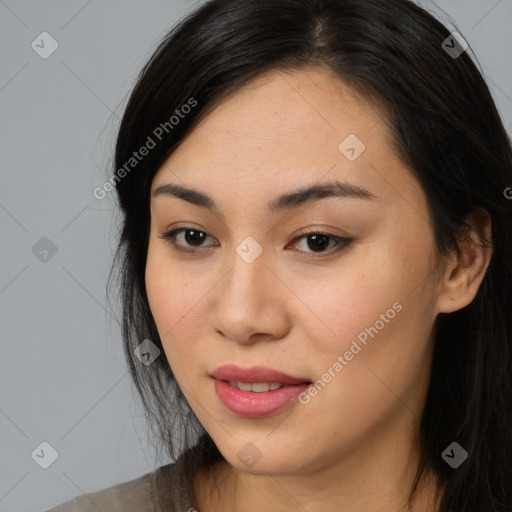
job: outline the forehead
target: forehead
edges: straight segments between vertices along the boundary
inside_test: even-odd
[[[370,102],[356,93],[339,79],[323,69],[309,69],[292,71],[274,70],[263,74],[222,101],[204,116],[184,139],[158,171],[153,181],[152,191],[169,181],[214,192],[220,197],[229,192],[231,196],[250,201],[250,197],[273,197],[292,188],[310,185],[315,182],[341,180],[370,190],[382,199],[389,194],[408,196],[422,193],[410,172],[396,155],[391,132],[380,111]],[[354,155],[346,150],[356,149],[356,158],[346,158]]]
[[[207,115],[202,117],[192,132],[180,145],[176,153],[182,152],[191,138],[193,144],[200,142],[214,149],[223,143],[222,152],[228,161],[235,153],[243,151],[245,156],[268,155],[285,158],[292,148],[298,156],[308,159],[307,155],[316,150],[331,153],[338,156],[338,145],[351,133],[362,139],[368,140],[371,130],[374,144],[385,139],[389,143],[393,143],[387,128],[381,121],[382,114],[366,99],[358,95],[330,72],[321,68],[310,68],[302,70],[272,70],[262,74],[218,104]]]

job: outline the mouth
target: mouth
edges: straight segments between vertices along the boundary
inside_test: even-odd
[[[211,375],[217,395],[222,403],[229,411],[237,416],[252,418],[259,418],[273,415],[292,405],[300,395],[312,382],[306,378],[295,377],[267,367],[257,367],[243,368],[232,365],[227,365],[217,368]]]
[[[224,381],[234,388],[242,391],[258,393],[262,393],[272,391],[279,389],[285,385],[281,383],[277,382],[255,382],[251,383],[239,381]]]

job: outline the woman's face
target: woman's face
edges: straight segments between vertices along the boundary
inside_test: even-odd
[[[387,457],[388,462],[409,452],[429,382],[433,324],[440,309],[442,290],[440,273],[435,271],[436,254],[425,195],[419,184],[394,152],[389,128],[376,110],[323,69],[288,72],[275,71],[264,74],[219,105],[191,133],[160,168],[152,183],[151,228],[146,273],[148,299],[169,364],[191,407],[228,462],[241,471],[256,474],[303,474],[342,463],[355,468],[367,455]],[[211,199],[198,205],[195,195],[176,197],[165,185],[192,189]],[[330,192],[303,194],[286,202],[276,198],[317,186],[328,187]],[[173,240],[161,235],[180,228]],[[297,379],[287,381],[272,370]],[[218,370],[224,365],[236,365],[237,369]]]

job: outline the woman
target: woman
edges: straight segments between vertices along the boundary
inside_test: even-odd
[[[255,510],[464,512],[512,510],[511,412],[512,206],[512,156],[510,143],[486,84],[470,58],[465,41],[409,0],[215,0],[205,3],[168,34],[140,74],[119,128],[112,179],[125,218],[116,260],[123,303],[123,337],[130,370],[158,439],[174,462],[134,480],[68,502],[51,510],[171,511]]]

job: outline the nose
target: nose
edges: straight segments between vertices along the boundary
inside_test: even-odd
[[[248,262],[236,253],[230,261],[231,267],[219,284],[214,289],[212,299],[214,303],[210,325],[220,336],[242,344],[251,344],[257,341],[279,339],[285,336],[290,329],[290,317],[286,307],[290,302],[290,292],[277,276],[277,272],[270,266],[264,250],[254,261]]]

